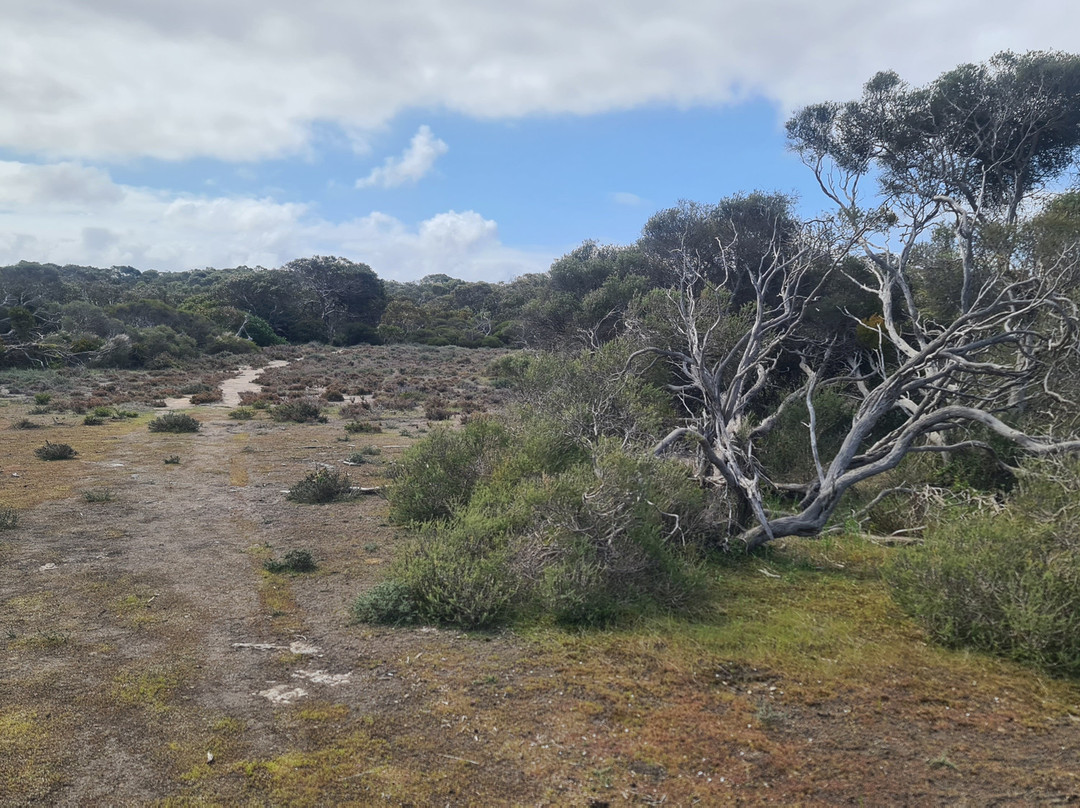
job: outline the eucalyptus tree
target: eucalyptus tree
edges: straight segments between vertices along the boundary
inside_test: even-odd
[[[1076,270],[1076,248],[1072,242],[1035,261],[1015,236],[1032,202],[1073,165],[1080,140],[1080,58],[1061,54],[1000,54],[987,65],[962,65],[923,88],[909,88],[892,72],[872,78],[859,102],[816,104],[799,112],[787,125],[791,144],[814,173],[833,210],[821,219],[791,228],[785,211],[772,210],[751,229],[733,220],[722,227],[709,260],[684,250],[665,304],[669,338],[662,340],[643,326],[647,346],[633,355],[628,368],[658,355],[674,366],[672,389],[682,404],[685,420],[654,446],[658,455],[689,443],[703,462],[703,468],[737,500],[733,530],[751,549],[779,536],[818,534],[851,486],[895,468],[910,452],[951,452],[961,447],[993,449],[970,429],[976,425],[1037,454],[1080,449],[1080,440],[1018,430],[1014,410],[1034,392],[1066,405],[1051,385],[1061,363],[1076,362],[1078,315],[1066,284]],[[762,446],[790,406],[806,411],[805,440],[814,462],[808,479],[783,479],[783,471],[767,474],[760,460]],[[953,294],[958,304],[945,316],[922,307],[918,278],[926,276],[926,244],[936,230],[942,248],[954,251],[958,268]],[[873,314],[844,310],[848,327],[829,334],[807,327],[841,279],[875,304]],[[823,453],[815,407],[820,392],[834,390],[848,400],[850,423],[832,453]],[[767,505],[769,491],[785,491],[797,495],[798,505],[781,512]],[[746,304],[734,305],[731,292],[736,277]]]

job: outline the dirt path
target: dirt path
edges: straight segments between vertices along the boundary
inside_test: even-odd
[[[438,768],[460,766],[459,738],[438,742],[442,759],[428,749],[445,729],[440,715],[457,697],[436,708],[433,678],[441,660],[516,655],[507,645],[430,629],[372,632],[351,627],[347,608],[360,590],[375,581],[396,540],[383,521],[384,502],[375,496],[321,507],[287,503],[282,492],[316,463],[338,464],[343,454],[335,432],[321,425],[283,427],[264,421],[237,424],[198,408],[204,427],[200,434],[155,436],[138,429],[111,439],[106,457],[63,467],[86,490],[111,491],[111,501],[89,504],[81,496],[46,502],[28,515],[18,544],[6,548],[0,569],[0,602],[7,605],[4,627],[10,640],[0,671],[0,699],[8,718],[0,718],[0,748],[21,752],[0,765],[0,805],[49,804],[67,806],[141,804],[172,794],[202,794],[216,801],[242,801],[252,785],[250,770],[274,769],[278,758],[339,743],[344,732],[357,749],[345,775],[336,764],[329,787],[365,801],[373,793],[397,794]],[[262,562],[294,548],[310,549],[320,566],[313,576],[270,575]],[[489,770],[521,794],[530,791],[508,764],[493,761]],[[357,484],[377,483],[380,465],[349,469]],[[410,739],[389,769],[382,765],[393,738]],[[35,694],[30,708],[16,709],[28,692]],[[386,444],[401,438],[372,436]],[[424,667],[410,665],[426,655]]]
[[[241,405],[241,392],[258,392],[262,389],[255,381],[266,369],[284,367],[290,364],[285,360],[272,360],[262,367],[254,368],[247,366],[240,366],[236,375],[223,381],[220,386],[222,394],[222,400],[210,406],[234,408]],[[191,396],[165,398],[165,409],[185,409],[191,407]]]

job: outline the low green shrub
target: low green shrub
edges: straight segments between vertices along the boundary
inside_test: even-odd
[[[11,507],[0,507],[0,530],[11,530],[18,526],[20,515],[16,509]]]
[[[706,494],[679,462],[628,453],[617,440],[600,440],[591,455],[566,449],[564,438],[537,423],[511,440],[505,426],[481,420],[457,432],[437,431],[408,452],[397,468],[389,497],[394,518],[424,525],[422,536],[400,554],[392,569],[393,579],[407,587],[417,612],[425,620],[471,626],[487,625],[514,615],[548,616],[565,625],[603,625],[637,613],[664,611],[694,612],[706,600],[707,584],[696,561],[701,548],[714,542]]]
[[[168,412],[150,421],[148,425],[149,431],[154,432],[177,433],[191,433],[198,432],[201,427],[201,421],[186,413]]]
[[[505,544],[496,537],[479,535],[461,527],[435,526],[430,533],[411,542],[395,560],[392,577],[410,593],[415,612],[426,622],[457,625],[467,628],[484,628],[499,622],[509,615],[517,586]]]
[[[932,638],[948,646],[976,648],[1034,664],[1057,674],[1080,675],[1080,504],[1075,493],[1080,486],[1080,465],[1075,461],[1050,465],[1045,462],[1029,464],[1002,512],[959,514],[939,522],[929,530],[922,545],[898,551],[884,571],[897,603],[923,625]]]
[[[269,410],[270,417],[275,421],[282,422],[293,422],[302,423],[326,420],[322,414],[322,409],[318,402],[310,399],[299,399],[279,404]]]
[[[347,473],[329,469],[321,468],[310,473],[302,480],[293,485],[288,494],[287,499],[294,502],[306,504],[325,504],[349,496],[351,492],[351,481]]]
[[[394,580],[388,580],[380,583],[354,601],[351,611],[354,619],[360,622],[388,625],[411,624],[422,620],[411,590],[407,585]]]
[[[89,503],[101,503],[113,501],[113,492],[109,489],[100,489],[98,490],[87,490],[83,492],[84,500]]]
[[[441,428],[409,449],[391,471],[392,480],[389,490],[391,520],[403,524],[423,522],[449,517],[455,509],[468,501],[477,482],[492,470],[501,450],[509,444],[510,436],[506,428],[490,419],[476,419],[457,432]]]
[[[74,448],[67,444],[61,443],[56,444],[46,441],[45,445],[35,450],[35,455],[40,459],[46,461],[66,460],[75,458],[78,453]]]
[[[228,412],[228,417],[235,420],[249,420],[253,418],[255,414],[254,409],[246,407],[239,407]]]
[[[281,560],[269,560],[264,563],[264,568],[268,571],[274,573],[281,573],[285,572],[298,573],[312,572],[316,569],[317,565],[311,552],[305,549],[294,549],[286,552]]]
[[[104,421],[104,419],[98,416],[90,414],[86,414],[83,419],[83,424],[88,426],[101,425]]]
[[[180,457],[177,455],[172,455],[164,458],[163,463],[167,465],[179,465],[181,461]]]
[[[34,393],[34,401],[37,406],[46,406],[52,401],[52,394],[45,392]]]
[[[350,421],[344,425],[345,431],[350,434],[377,434],[383,431],[380,424],[372,422]]]
[[[12,424],[12,428],[21,430],[36,429],[41,428],[42,425],[30,419],[24,418],[16,421]]]

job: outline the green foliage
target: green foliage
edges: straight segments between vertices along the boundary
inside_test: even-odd
[[[35,455],[40,459],[46,461],[66,460],[75,458],[78,453],[74,448],[67,444],[61,443],[54,444],[47,441],[45,445],[35,450]]]
[[[163,459],[163,463],[167,465],[179,465],[181,461],[179,455],[172,455]]]
[[[249,314],[244,323],[244,331],[250,340],[260,347],[265,347],[283,344],[287,341],[275,333],[272,327],[265,319],[254,314]]]
[[[350,434],[376,434],[382,432],[382,428],[378,423],[367,421],[349,421],[344,426],[345,431]]]
[[[239,420],[243,421],[252,419],[256,413],[252,408],[242,407],[241,407],[228,411],[228,417],[235,420]]]
[[[314,399],[298,399],[283,403],[274,407],[269,410],[270,416],[274,421],[304,423],[323,420],[321,405]]]
[[[299,503],[308,504],[323,504],[335,501],[351,494],[351,481],[347,473],[331,469],[321,468],[308,474],[300,481],[292,486],[287,496],[288,500]]]
[[[506,429],[490,419],[475,419],[458,432],[445,429],[435,430],[424,440],[407,450],[391,471],[392,481],[389,487],[390,513],[391,520],[400,524],[426,522],[448,517],[459,507],[468,501],[477,482],[491,472],[500,450],[509,443],[510,437]]]
[[[168,412],[152,420],[148,424],[149,431],[154,432],[177,433],[191,433],[198,432],[201,427],[201,422],[187,413]]]
[[[956,514],[932,527],[923,545],[900,552],[885,571],[898,603],[920,621],[933,638],[949,646],[977,648],[1035,664],[1057,674],[1080,675],[1080,506],[1075,493],[1080,487],[1080,463],[1051,463],[1028,463],[1020,483],[1001,513]]]
[[[89,503],[100,503],[109,502],[114,499],[113,492],[109,489],[100,489],[96,490],[87,490],[83,492],[84,500]]]
[[[770,477],[779,482],[801,481],[816,478],[809,428],[809,411],[803,399],[786,407],[776,425],[763,442],[759,456]],[[826,467],[839,449],[850,427],[853,410],[850,401],[833,388],[817,391],[813,398],[819,458]]]
[[[104,419],[96,415],[92,414],[86,414],[83,419],[83,424],[88,426],[99,425],[103,423]]]
[[[653,443],[671,422],[672,414],[669,397],[648,376],[623,372],[633,346],[629,342],[621,339],[611,341],[596,350],[584,351],[573,357],[544,353],[530,354],[526,360],[516,357],[497,366],[496,371],[506,378],[512,379],[517,399],[523,404],[520,414],[525,419],[540,418],[570,441],[582,446],[589,446],[606,437],[615,437],[626,445],[643,446]]]
[[[410,543],[394,562],[394,579],[407,588],[416,611],[424,621],[458,625],[469,628],[487,627],[503,619],[509,612],[516,585],[505,544],[498,536],[480,535],[461,525],[447,526],[438,525],[431,528],[426,535]]]
[[[230,335],[221,335],[209,341],[206,345],[204,351],[208,354],[228,353],[237,354],[243,354],[250,353],[257,350],[258,346],[253,341]]]
[[[698,547],[708,542],[704,492],[679,464],[648,457],[630,456],[610,443],[602,447],[590,464],[581,464],[556,478],[533,508],[537,525],[516,542],[517,566],[534,585],[531,594],[538,607],[562,623],[591,625],[608,623],[634,611],[655,609],[691,612],[704,595],[704,583],[684,549]]]
[[[286,552],[281,560],[269,560],[264,563],[264,568],[269,572],[277,574],[286,572],[293,573],[304,573],[316,570],[317,565],[311,552],[306,549],[293,549]]]
[[[352,607],[352,614],[355,620],[360,622],[389,625],[412,624],[421,620],[417,605],[413,598],[412,590],[405,584],[395,580],[387,580],[380,583],[356,599]]]
[[[34,401],[37,406],[46,406],[52,401],[52,394],[45,392],[34,393]]]
[[[604,624],[637,612],[655,610],[693,610],[705,587],[692,559],[698,548],[711,542],[706,495],[680,463],[627,453],[614,441],[600,439],[591,455],[571,442],[548,422],[536,418],[514,432],[490,420],[472,421],[459,432],[438,430],[412,448],[397,466],[389,495],[392,515],[399,521],[425,524],[422,535],[396,561],[393,579],[409,588],[414,609],[425,620],[480,626],[518,614],[548,615],[560,622],[581,625]]]

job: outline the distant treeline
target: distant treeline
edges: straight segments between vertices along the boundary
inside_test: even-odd
[[[370,266],[336,257],[301,258],[276,269],[245,267],[166,272],[122,266],[108,268],[23,262],[0,269],[0,366],[47,366],[73,362],[116,367],[164,367],[204,353],[243,353],[274,344],[319,342],[336,345],[401,342],[438,346],[559,348],[605,341],[618,332],[623,313],[636,297],[670,284],[672,262],[689,256],[709,262],[734,217],[763,221],[789,211],[789,199],[780,195],[751,194],[713,205],[689,203],[655,214],[646,224],[638,242],[624,247],[587,242],[553,263],[549,272],[522,276],[507,283],[469,282],[439,274],[408,283],[380,279]]]

